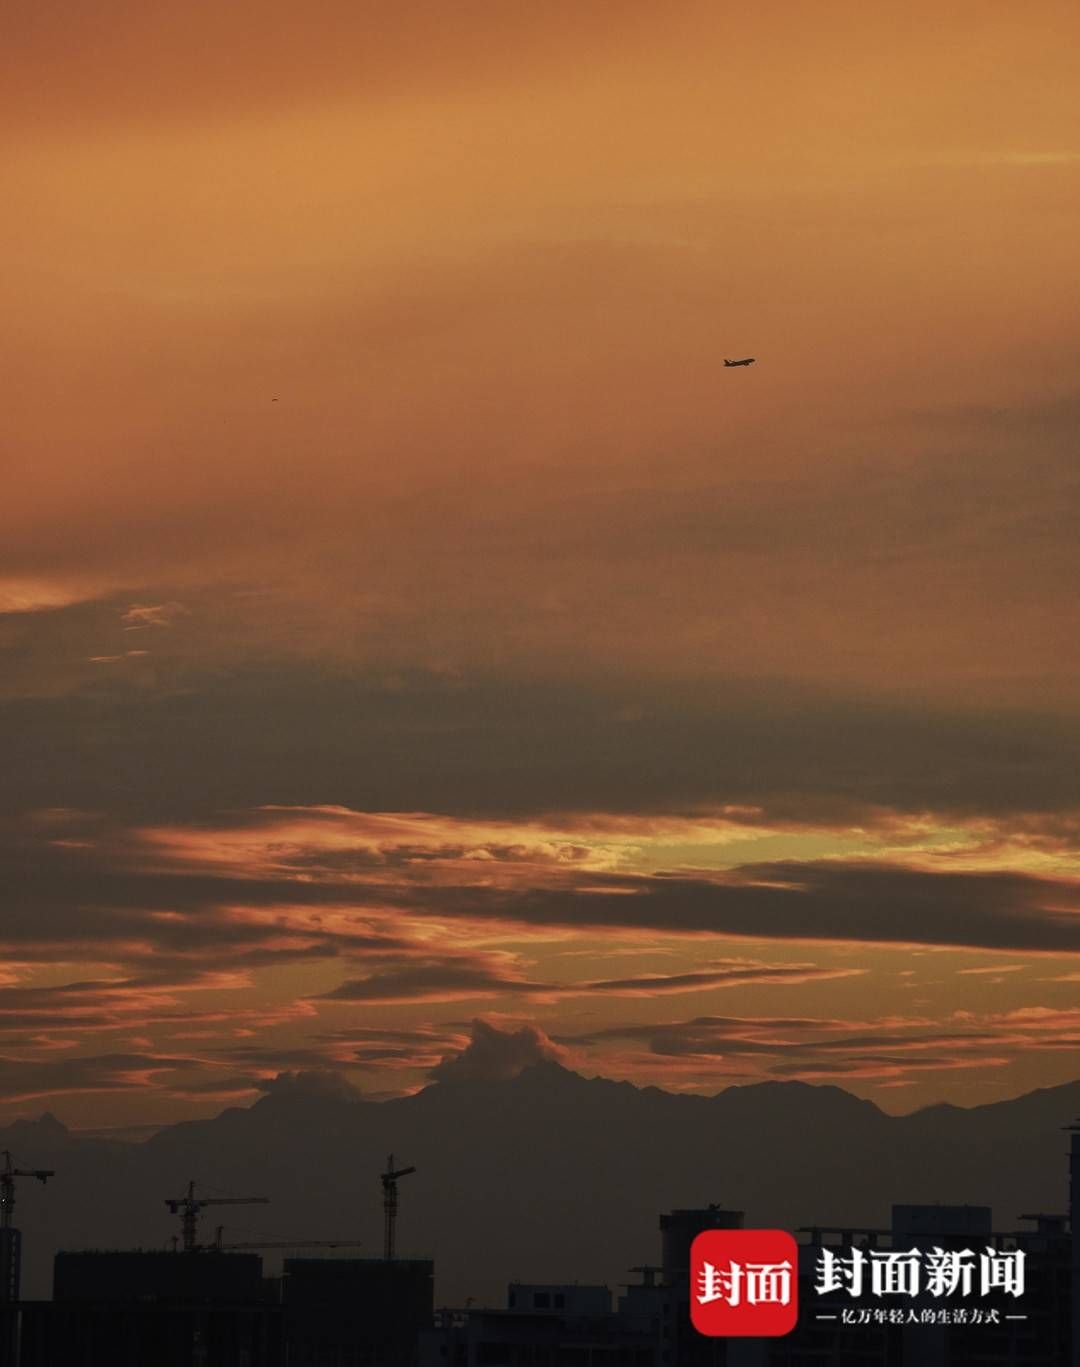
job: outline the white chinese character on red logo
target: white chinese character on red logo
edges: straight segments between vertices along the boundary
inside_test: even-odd
[[[789,1305],[791,1298],[791,1285],[792,1267],[790,1262],[786,1261],[775,1264],[747,1264],[745,1269],[747,1285],[747,1301],[752,1304],[770,1304]]]
[[[740,1284],[742,1276],[742,1267],[736,1263],[729,1263],[727,1272],[719,1271],[712,1263],[705,1261],[698,1277],[699,1292],[697,1296],[698,1304],[703,1305],[718,1301],[725,1301],[732,1306],[737,1306],[740,1302]]]
[[[722,1300],[734,1308],[744,1301],[749,1305],[777,1304],[788,1305],[791,1299],[792,1264],[788,1261],[774,1264],[748,1263],[744,1265],[731,1261],[725,1271],[706,1261],[698,1275],[698,1304],[703,1305]]]

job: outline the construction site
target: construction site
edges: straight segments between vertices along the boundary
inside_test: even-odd
[[[20,1296],[21,1236],[13,1221],[18,1178],[45,1183],[56,1174],[51,1170],[18,1167],[9,1152],[0,1173],[2,1285],[0,1367],[258,1367],[320,1367],[324,1364],[340,1367],[405,1367],[416,1362],[418,1330],[433,1323],[434,1265],[430,1259],[399,1258],[395,1251],[399,1180],[416,1169],[395,1166],[392,1154],[381,1177],[385,1221],[382,1257],[357,1257],[358,1240],[239,1240],[225,1237],[225,1225],[216,1225],[211,1238],[204,1237],[201,1220],[206,1209],[268,1204],[266,1196],[203,1195],[191,1179],[182,1195],[163,1199],[166,1209],[180,1224],[164,1249],[60,1251],[54,1259],[52,1301],[23,1301]],[[264,1276],[262,1253],[273,1249],[284,1254],[280,1275]]]
[[[159,1249],[59,1251],[54,1258],[52,1300],[22,1300],[20,1293],[21,1235],[13,1220],[19,1183],[48,1184],[55,1171],[19,1165],[9,1151],[0,1170],[2,1297],[0,1301],[0,1367],[831,1367],[995,1367],[1080,1367],[1080,1125],[1070,1125],[1068,1210],[1021,1215],[1024,1228],[995,1226],[991,1207],[960,1204],[894,1205],[888,1227],[813,1226],[797,1231],[798,1324],[777,1338],[710,1337],[697,1332],[691,1321],[693,1243],[699,1235],[744,1229],[744,1213],[714,1204],[660,1215],[660,1260],[631,1267],[635,1279],[620,1286],[509,1282],[504,1306],[435,1307],[434,1259],[398,1256],[399,1182],[417,1170],[389,1158],[379,1177],[384,1215],[382,1256],[355,1257],[356,1240],[234,1240],[219,1223],[207,1239],[201,1222],[208,1209],[269,1204],[265,1195],[204,1194],[193,1180],[163,1204],[180,1226]],[[1027,1264],[1025,1299],[986,1301],[977,1324],[882,1310],[840,1287],[825,1295],[814,1279],[823,1258],[897,1258],[951,1250],[969,1258],[974,1247]],[[266,1275],[261,1254],[271,1250],[284,1254],[279,1273]]]

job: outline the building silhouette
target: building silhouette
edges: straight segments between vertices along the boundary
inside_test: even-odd
[[[110,1251],[56,1254],[53,1300],[20,1305],[18,1367],[234,1367],[390,1367],[416,1367],[418,1334],[433,1318],[433,1263],[429,1260],[386,1260],[325,1257],[286,1258],[282,1276],[266,1278],[259,1255],[202,1249],[194,1252]]]
[[[424,1259],[302,1258],[284,1259],[280,1301],[289,1367],[415,1367],[420,1333],[432,1323],[434,1310],[434,1262]]]
[[[253,1254],[107,1250],[56,1254],[52,1300],[22,1306],[20,1367],[159,1367],[282,1367],[285,1359],[281,1309],[262,1275],[261,1259]]]
[[[439,1310],[432,1328],[420,1336],[419,1367],[471,1367],[499,1363],[529,1363],[531,1367],[558,1367],[563,1363],[589,1367],[654,1367],[655,1359],[649,1337],[612,1313],[612,1295],[608,1286],[511,1283],[505,1309]]]
[[[286,1256],[281,1276],[264,1277],[260,1255],[203,1247],[187,1251],[87,1251],[56,1254],[52,1301],[20,1300],[20,1232],[9,1224],[0,1243],[0,1367],[830,1367],[1080,1367],[1080,1122],[1070,1132],[1068,1212],[1021,1215],[997,1229],[989,1206],[895,1204],[887,1229],[817,1226],[798,1231],[800,1315],[796,1329],[780,1338],[707,1338],[691,1326],[690,1245],[706,1229],[743,1229],[744,1213],[715,1205],[669,1211],[659,1217],[660,1262],[638,1266],[615,1298],[607,1285],[510,1283],[504,1307],[433,1308],[434,1263],[427,1259]],[[942,1307],[926,1287],[903,1303],[915,1316],[900,1320],[841,1282],[826,1290],[819,1270],[826,1252],[843,1261],[857,1251],[868,1260],[873,1253],[969,1251],[971,1257],[1023,1254],[1026,1284],[1022,1298],[995,1287],[977,1299],[981,1310],[995,1313],[975,1323],[919,1319],[917,1312]]]
[[[742,1229],[744,1213],[715,1206],[675,1210],[660,1216],[661,1262],[634,1268],[640,1279],[624,1286],[614,1310],[607,1287],[509,1286],[506,1308],[444,1309],[437,1313],[434,1328],[420,1337],[420,1367],[504,1367],[623,1363],[643,1367],[911,1367],[1080,1367],[1080,1123],[1071,1130],[1069,1213],[1018,1216],[1021,1226],[995,1230],[990,1206],[895,1204],[889,1228],[816,1227],[798,1232],[801,1317],[793,1333],[774,1339],[706,1339],[690,1326],[690,1247],[704,1229]],[[1027,1271],[1025,1295],[1019,1303],[1001,1292],[979,1299],[981,1312],[996,1312],[996,1322],[972,1324],[882,1322],[872,1316],[881,1304],[841,1293],[817,1295],[818,1265],[823,1248],[841,1254],[854,1248],[864,1251],[951,1250],[1023,1252]],[[925,1295],[904,1304],[915,1312],[941,1306]],[[862,1309],[870,1313],[866,1322],[851,1322]]]

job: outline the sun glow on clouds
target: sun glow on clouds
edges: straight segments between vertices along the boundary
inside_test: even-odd
[[[909,1100],[980,1099],[1066,1078],[1080,932],[1080,627],[1077,616],[1077,314],[1068,294],[1080,225],[1076,148],[1078,9],[1064,0],[1009,4],[659,6],[645,1],[377,6],[367,0],[111,2],[108,24],[86,7],[17,6],[0,57],[15,117],[6,121],[2,368],[8,465],[0,508],[0,949],[0,1098],[104,1096],[120,1117],[193,1114],[297,1071],[337,1066],[388,1091],[413,1089],[448,1055],[450,1072],[564,1055],[601,1072],[707,1090],[735,1077],[828,1077]],[[760,365],[724,373],[721,357],[746,350]]]
[[[187,868],[215,868],[241,877],[277,874],[302,878],[377,879],[391,865],[404,877],[437,879],[448,868],[460,882],[525,881],[569,870],[649,873],[683,870],[732,870],[744,865],[820,859],[885,860],[913,869],[993,872],[997,870],[1066,875],[1076,872],[1080,858],[1080,813],[1049,817],[1011,813],[1006,822],[974,817],[961,821],[925,814],[900,815],[889,811],[866,811],[859,825],[792,824],[770,819],[762,809],[731,808],[692,817],[617,816],[594,813],[521,821],[475,821],[429,813],[370,813],[329,806],[306,808],[268,806],[252,812],[233,814],[223,823],[201,827],[139,829],[137,840],[155,859],[176,860]]]
[[[540,868],[595,870],[647,866],[651,848],[691,847],[697,850],[715,850],[768,833],[744,822],[755,814],[740,809],[711,819],[636,818],[596,815],[539,821],[472,821],[426,813],[362,813],[339,807],[295,808],[269,807],[239,815],[227,825],[202,829],[149,829],[139,832],[140,840],[162,857],[178,859],[190,867],[230,868],[236,875],[282,873],[314,877],[332,871],[335,876],[360,878],[391,863],[415,875],[430,866],[451,866],[480,883],[499,876],[534,878]]]
[[[379,1048],[383,1031],[447,1029],[463,1010],[528,1012],[574,1046],[583,1065],[619,1076],[705,1090],[735,1079],[790,1076],[919,1095],[921,1080],[969,1067],[981,1075],[1011,1075],[1018,1057],[1053,1059],[1072,1038],[1072,1014],[1056,1017],[1057,1031],[1023,1002],[1030,981],[1068,983],[1068,917],[1080,952],[1080,889],[1066,882],[1017,881],[1015,858],[1029,840],[1057,871],[1073,836],[1064,818],[996,842],[991,826],[883,814],[856,827],[787,828],[750,809],[679,818],[564,814],[529,820],[482,820],[419,812],[362,812],[339,806],[268,806],[197,824],[119,828],[80,811],[42,813],[30,827],[50,853],[40,895],[70,879],[74,896],[96,902],[99,969],[44,967],[47,944],[68,952],[86,934],[49,919],[27,923],[10,947],[23,955],[0,991],[0,1038],[27,1049],[25,1067],[12,1073],[10,1102],[43,1092],[145,1091],[169,1106],[214,1093],[215,1078],[229,1071],[228,1095],[244,1094],[236,1068],[249,1068],[253,1089],[275,1064],[374,1070],[406,1090],[432,1065],[430,1043]],[[988,878],[979,917],[957,909],[956,879]],[[99,1063],[101,1041],[139,1039],[137,1062]],[[933,956],[937,972],[899,970],[891,942]],[[896,902],[893,920],[851,919],[844,907],[854,894],[857,905]],[[983,983],[1011,994],[1015,1012],[986,1012]],[[692,1015],[727,999],[741,1005],[731,1018]],[[899,1008],[890,1020],[866,1014],[867,1005],[891,997]],[[970,1005],[959,1029],[946,1028],[958,999]],[[749,997],[784,1015],[744,1014]],[[58,1073],[47,1061],[60,1052],[72,1062]]]
[[[43,580],[16,579],[0,577],[0,613],[34,613],[58,609],[82,601],[93,599],[100,592],[98,588],[81,588],[57,581]]]

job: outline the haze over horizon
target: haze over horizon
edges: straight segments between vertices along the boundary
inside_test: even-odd
[[[287,4],[112,0],[64,13],[17,0],[2,54],[9,206],[4,222],[5,491],[0,526],[0,1125],[50,1109],[81,1129],[165,1124],[252,1102],[284,1072],[332,1070],[374,1097],[410,1093],[460,1059],[497,1077],[527,1048],[582,1072],[694,1092],[776,1078],[834,1082],[890,1111],[998,1100],[1080,1076],[1080,633],[1078,629],[1080,106],[1073,68],[1080,13],[1064,1],[799,7],[560,0],[525,14],[488,0]]]

